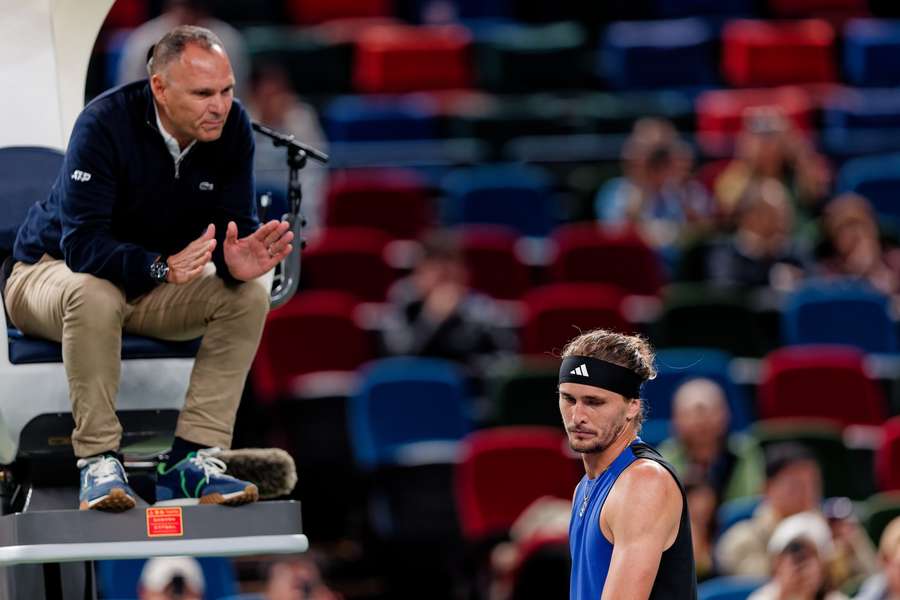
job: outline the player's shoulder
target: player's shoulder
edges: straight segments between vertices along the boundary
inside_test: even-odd
[[[679,486],[671,472],[664,466],[655,460],[644,458],[638,458],[620,475],[613,489],[611,496],[617,503],[627,507],[643,506],[651,511],[662,507],[670,503],[680,502],[681,495]]]

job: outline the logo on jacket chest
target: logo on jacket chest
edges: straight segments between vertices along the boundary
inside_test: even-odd
[[[199,190],[204,191],[212,191],[214,188],[214,184],[211,182],[205,181],[201,181],[198,186]]]

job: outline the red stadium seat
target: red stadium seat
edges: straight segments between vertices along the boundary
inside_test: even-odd
[[[849,346],[808,345],[782,348],[771,353],[765,358],[762,377],[758,390],[758,412],[762,419],[790,417],[815,417],[829,419],[844,425],[881,425],[886,415],[886,402],[882,392],[873,380],[868,377],[863,368],[863,353]]]
[[[320,290],[324,289],[342,291],[369,302],[384,302],[389,287],[395,281],[397,273],[386,261],[384,254],[390,237],[375,229],[348,227],[325,229],[312,239],[304,252],[301,270],[301,288],[305,290]]]
[[[620,289],[609,285],[586,283],[561,283],[540,287],[526,294],[523,300],[525,307],[525,322],[522,337],[522,353],[536,355],[561,350],[565,343],[583,331],[601,327],[629,334],[635,330],[622,313],[621,305],[625,295]]]
[[[354,371],[363,363],[374,358],[374,346],[367,333],[354,322],[353,313],[358,301],[350,295],[331,291],[299,292],[289,303],[269,313],[251,372],[251,377],[255,393],[263,403],[267,403],[292,394],[298,378],[316,372]]]
[[[340,172],[330,178],[326,207],[325,223],[329,227],[369,227],[378,229],[397,239],[416,239],[433,223],[433,210],[431,193],[425,180],[415,172],[397,169],[359,170]]]
[[[760,107],[777,107],[798,131],[807,132],[813,128],[814,106],[808,93],[801,88],[786,86],[772,89],[734,90],[717,90],[705,92],[698,96],[695,104],[696,110],[698,141],[706,153],[718,156],[727,154],[730,159],[734,137],[744,129],[744,117],[747,110]]]
[[[579,464],[567,450],[565,436],[556,429],[539,427],[510,427],[483,430],[469,435],[463,442],[462,458],[456,469],[456,494],[459,517],[464,535],[468,540],[479,540],[506,532],[516,519],[533,501],[545,496],[570,499],[579,480],[581,471]]]
[[[104,29],[134,28],[140,25],[146,21],[148,17],[148,8],[146,0],[117,0],[112,4],[104,22]]]
[[[834,59],[834,32],[832,26],[826,21],[817,18],[793,22],[772,22],[752,20],[737,20],[729,22],[723,30],[722,39],[723,54],[722,67],[725,78],[730,84],[737,86],[770,86],[794,83],[819,83],[836,81],[837,71]]]
[[[472,288],[498,299],[507,300],[518,300],[529,290],[530,278],[528,268],[518,257],[515,251],[516,243],[519,237],[515,230],[501,226],[479,225],[472,225],[459,228],[460,243],[464,259],[469,275],[469,283]]]
[[[879,488],[884,491],[900,490],[900,416],[896,416],[884,422],[882,443],[877,451],[875,461],[876,480]]]
[[[295,24],[304,25],[317,24],[338,19],[385,17],[391,16],[393,3],[389,0],[287,0],[285,8],[289,16]]]
[[[562,282],[590,282],[616,285],[627,293],[641,295],[656,295],[665,282],[660,258],[633,230],[605,229],[594,224],[576,224],[557,228],[551,236],[557,247],[557,255],[550,268],[554,280]]]
[[[357,40],[354,82],[357,89],[364,92],[383,93],[399,93],[412,91],[467,88],[471,87],[473,78],[470,51],[471,38],[467,30],[459,26],[421,27],[387,25],[371,28],[363,32]]]

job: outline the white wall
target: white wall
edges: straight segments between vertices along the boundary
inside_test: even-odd
[[[100,28],[114,0],[0,0],[0,120],[0,147],[16,145],[36,145],[64,149],[74,122],[83,105],[85,83],[90,54]]]

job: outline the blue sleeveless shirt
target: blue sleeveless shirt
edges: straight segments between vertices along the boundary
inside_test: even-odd
[[[637,438],[612,463],[601,475],[594,479],[584,476],[576,488],[569,529],[569,541],[572,560],[570,583],[570,600],[600,600],[602,595],[612,556],[613,546],[602,533],[600,526],[600,514],[607,498],[619,475],[636,460],[644,458],[658,462],[670,472],[681,490],[683,505],[679,531],[672,546],[663,553],[655,582],[650,596],[650,600],[665,599],[696,599],[696,578],[687,507],[684,491],[672,468],[662,460],[659,454]]]

